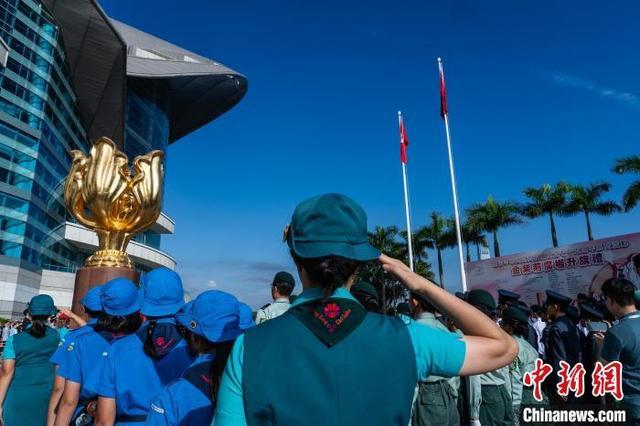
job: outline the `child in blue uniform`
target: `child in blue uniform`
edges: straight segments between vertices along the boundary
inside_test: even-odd
[[[164,388],[152,404],[147,420],[146,425],[209,425],[213,416],[214,404],[221,376],[234,340],[242,331],[239,324],[240,315],[238,301],[234,296],[220,291],[213,290],[202,293],[193,301],[187,304],[177,316],[181,331],[191,350],[197,357],[191,366],[183,373],[182,377]]]
[[[144,275],[141,281],[141,312],[147,319],[137,333],[118,339],[113,342],[101,363],[101,380],[97,390],[99,397],[96,424],[112,425],[114,421],[118,425],[144,423],[154,397],[168,384],[177,379],[193,361],[185,341],[177,330],[175,315],[184,304],[184,292],[181,280],[177,273],[165,268],[158,268]]]
[[[328,425],[406,426],[408,422],[416,383],[431,375],[447,377],[483,373],[509,364],[517,354],[517,344],[481,312],[412,271],[402,262],[383,255],[369,244],[366,214],[356,202],[341,194],[326,194],[306,200],[298,205],[284,234],[304,289],[288,311],[276,318],[248,330],[236,340],[220,385],[213,424],[218,426],[259,425],[279,426]],[[419,294],[454,321],[463,333],[462,337],[412,321],[405,325],[400,319],[369,312],[348,292],[360,267],[370,261],[377,261],[409,290]]]
[[[100,296],[102,286],[98,286],[89,290],[81,300],[81,305],[89,320],[78,328],[67,333],[61,340],[58,347],[49,361],[56,366],[56,375],[54,381],[54,389],[50,397],[48,415],[48,425],[54,424],[57,413],[58,405],[63,393],[66,380],[59,374],[60,368],[64,363],[67,357],[68,349],[74,345],[76,338],[86,333],[93,331],[93,326],[97,323],[97,318],[101,315],[102,311]]]
[[[100,296],[102,309],[104,313],[91,330],[76,337],[73,346],[69,346],[65,360],[58,373],[66,380],[63,396],[58,409],[55,425],[60,426],[68,426],[73,418],[74,424],[92,424],[96,406],[97,396],[96,390],[99,378],[95,368],[114,339],[134,333],[138,330],[142,322],[139,313],[138,289],[133,282],[123,278],[118,278],[108,282],[103,286]]]

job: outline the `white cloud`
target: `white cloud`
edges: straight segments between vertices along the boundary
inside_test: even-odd
[[[208,283],[208,287],[211,288],[216,288],[217,286],[217,284],[215,280],[209,280]]]
[[[607,98],[622,102],[635,107],[640,107],[640,96],[627,92],[621,91],[617,89],[600,85],[592,81],[579,76],[564,73],[555,71],[542,71],[542,74],[548,78],[553,82],[559,85],[578,88],[595,94],[604,98]]]

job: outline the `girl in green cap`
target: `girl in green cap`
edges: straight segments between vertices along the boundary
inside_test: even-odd
[[[517,353],[517,344],[484,314],[415,273],[400,261],[383,255],[368,243],[366,215],[361,207],[348,197],[338,194],[326,194],[301,202],[284,234],[303,286],[303,291],[285,314],[247,331],[237,339],[223,375],[213,425],[255,425],[292,426],[311,424],[367,425],[371,426],[408,425],[415,384],[432,374],[447,377],[482,373],[509,364]],[[465,337],[414,322],[405,324],[399,319],[367,311],[349,292],[361,265],[376,260],[411,291],[420,294],[444,314],[452,318]]]
[[[23,331],[13,336],[8,339],[3,353],[2,374],[0,381],[0,416],[3,425],[40,426],[47,424],[47,408],[54,381],[54,366],[49,361],[59,342],[59,335],[55,330],[47,326],[47,322],[50,317],[56,314],[56,309],[52,298],[47,295],[39,295],[32,298],[29,304],[27,315],[31,324]]]

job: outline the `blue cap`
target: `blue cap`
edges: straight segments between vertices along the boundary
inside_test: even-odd
[[[239,326],[241,330],[245,330],[255,326],[256,325],[253,319],[253,311],[250,306],[244,303],[239,302]]]
[[[108,282],[102,287],[101,298],[102,310],[107,314],[117,316],[126,316],[140,310],[140,305],[138,297],[138,290],[135,284],[130,280],[123,278],[117,278]]]
[[[174,271],[167,268],[157,268],[145,274],[141,280],[141,313],[146,316],[157,317],[172,315],[176,314],[184,304],[184,292],[180,276]]]
[[[233,340],[243,332],[239,326],[239,302],[234,296],[228,293],[216,290],[210,290],[202,293],[195,299],[185,305],[176,316],[176,320],[188,330],[215,343]]]
[[[91,311],[102,311],[101,296],[101,290],[103,286],[97,286],[88,290],[84,297],[81,299],[80,303],[87,309]]]

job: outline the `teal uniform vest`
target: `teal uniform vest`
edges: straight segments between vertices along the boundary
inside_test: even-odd
[[[260,425],[297,426],[306,424],[331,425],[406,426],[409,422],[412,400],[417,378],[417,369],[414,349],[407,327],[399,319],[366,312],[358,303],[329,298],[313,308],[314,302],[299,305],[281,316],[246,331],[244,341],[242,384],[246,419],[249,426]],[[325,315],[315,316],[327,329],[326,338],[320,338],[319,330],[309,326],[315,312],[322,313],[324,308]],[[356,322],[341,321],[340,308],[344,314],[349,309]],[[336,312],[333,302],[342,305]]]
[[[54,330],[47,327],[45,335],[41,338],[34,338],[26,330],[14,336],[13,345],[16,354],[15,365],[15,372],[4,402],[4,424],[8,426],[18,425],[25,426],[40,426],[46,424],[48,402],[53,386],[55,367],[49,361],[59,342],[59,334]]]

